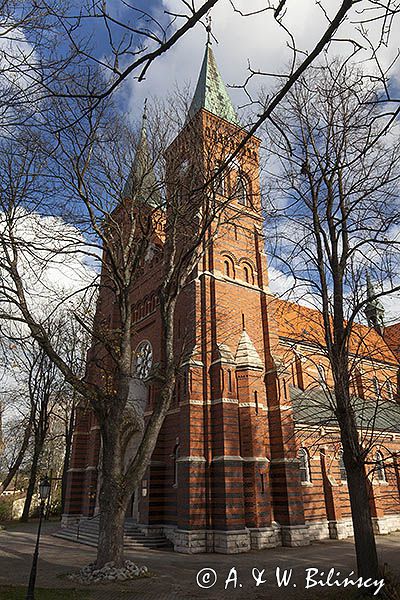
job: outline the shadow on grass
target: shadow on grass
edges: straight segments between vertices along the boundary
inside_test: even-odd
[[[89,591],[79,589],[51,589],[35,588],[35,600],[90,600],[91,596]],[[0,586],[0,596],[1,600],[25,600],[27,590],[25,586]]]

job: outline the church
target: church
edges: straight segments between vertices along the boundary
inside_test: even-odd
[[[217,174],[213,184],[217,196],[229,198],[228,215],[207,247],[188,286],[179,299],[175,317],[176,347],[179,374],[174,401],[167,415],[146,474],[132,498],[127,517],[146,538],[167,538],[177,552],[194,553],[206,552],[237,553],[277,546],[299,546],[325,538],[342,539],[352,535],[351,513],[338,427],[327,401],[332,382],[328,362],[321,346],[323,323],[319,311],[277,298],[269,289],[260,189],[259,140],[255,136],[246,142],[226,176],[218,176],[218,167],[227,151],[245,137],[223,81],[209,39],[185,125],[166,152],[167,173],[174,170],[177,163],[186,170],[191,143],[196,144],[196,155]],[[374,435],[370,479],[370,502],[376,534],[383,534],[400,529],[400,408],[398,390],[400,350],[400,326],[382,327],[382,308],[369,284],[368,326],[355,325],[351,350],[357,362],[352,383],[361,433]],[[100,432],[93,413],[80,410],[75,429],[63,525],[95,518],[98,511]],[[133,287],[134,317],[135,377],[150,382],[152,371],[159,362],[161,325],[157,292],[161,277],[160,262],[152,258]],[[147,143],[145,118],[132,175],[133,179],[146,164],[145,185],[151,186],[155,180]],[[156,392],[150,384],[146,389],[147,415],[151,414]],[[129,195],[131,183],[129,179],[124,194]],[[162,252],[163,234],[160,230],[159,243]]]

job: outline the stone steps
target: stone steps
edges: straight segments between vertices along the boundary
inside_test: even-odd
[[[56,537],[94,547],[98,546],[99,524],[98,518],[82,520],[79,524],[64,528],[53,534]],[[151,549],[164,548],[171,547],[171,543],[164,536],[146,536],[133,522],[126,521],[124,531],[124,548],[128,550]]]

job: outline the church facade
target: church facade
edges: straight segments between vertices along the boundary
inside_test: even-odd
[[[216,179],[216,193],[224,197],[231,190],[227,217],[210,243],[178,303],[175,320],[177,362],[180,366],[175,398],[164,423],[147,473],[133,497],[128,514],[148,536],[165,535],[180,553],[210,552],[235,553],[280,545],[289,546],[304,545],[315,539],[348,537],[352,532],[350,506],[338,427],[327,406],[331,378],[326,357],[319,347],[323,335],[321,315],[315,310],[276,298],[269,290],[259,179],[259,140],[253,137],[245,144],[228,176]],[[400,528],[400,417],[398,395],[399,348],[400,332],[396,327],[381,332],[372,325],[380,307],[371,303],[369,317],[372,327],[355,326],[352,343],[357,362],[352,390],[360,403],[360,432],[369,433],[374,418],[373,468],[370,477],[370,500],[376,533],[386,533]],[[201,141],[196,151],[215,172],[228,146],[245,138],[218,70],[212,48],[208,43],[187,123],[167,152],[167,170],[179,162],[185,170],[190,143]],[[64,523],[96,515],[100,475],[99,471],[100,435],[93,413],[80,409],[75,430]],[[152,258],[132,290],[134,301],[134,341],[137,377],[145,381],[160,360],[161,325],[157,295],[162,275],[159,262]],[[157,389],[147,386],[147,415],[151,413]],[[144,132],[138,151],[143,163],[147,150]],[[113,310],[104,299],[99,298],[99,311]],[[163,237],[160,231],[161,252]]]

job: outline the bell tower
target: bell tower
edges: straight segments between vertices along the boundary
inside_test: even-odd
[[[264,244],[259,171],[259,140],[254,136],[247,141],[233,161],[228,159],[247,135],[241,126],[218,69],[212,47],[210,31],[197,85],[184,127],[167,152],[167,173],[176,173],[180,164],[187,197],[193,208],[193,227],[196,222],[195,215],[208,210],[215,210],[214,220],[208,229],[202,259],[185,296],[185,304],[178,307],[177,316],[184,331],[185,391],[180,402],[180,455],[177,461],[178,477],[177,495],[178,515],[175,549],[184,552],[205,552],[235,553],[281,544],[281,536],[272,500],[271,461],[287,451],[297,469],[294,441],[271,452],[269,405],[280,415],[279,400],[272,400],[280,386],[272,356],[277,337],[268,319],[268,276]],[[284,525],[304,525],[304,514],[297,510],[300,487],[298,476],[292,486],[285,471],[283,477],[278,476],[276,485],[285,487],[282,498],[285,503],[290,496],[296,504],[296,517]],[[275,417],[274,428],[281,428],[281,423]]]

